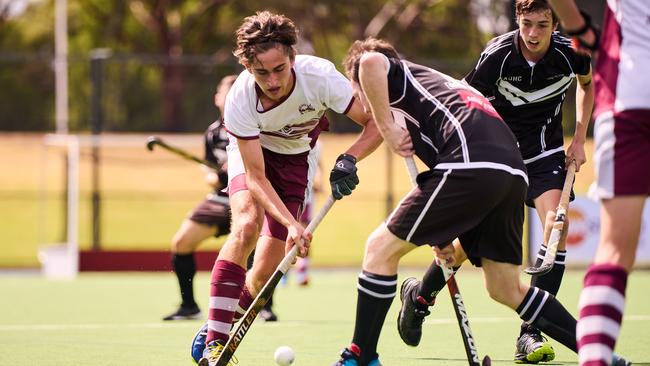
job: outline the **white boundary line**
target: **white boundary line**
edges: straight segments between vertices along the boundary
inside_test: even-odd
[[[80,324],[26,324],[4,325],[0,324],[0,331],[53,331],[83,329],[150,329],[173,328],[198,328],[201,324],[197,322],[177,323],[134,323]],[[479,317],[470,319],[472,323],[488,323],[511,322],[520,322],[520,319],[512,317]],[[424,324],[431,325],[456,324],[456,319],[448,318],[439,318],[437,319],[427,319]],[[631,315],[623,317],[625,321],[650,321],[650,315]],[[280,323],[272,325],[282,326],[286,325],[291,326],[301,326],[311,323],[308,321],[284,321]]]

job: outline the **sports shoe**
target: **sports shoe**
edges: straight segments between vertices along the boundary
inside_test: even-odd
[[[191,356],[195,363],[198,363],[202,356],[205,348],[205,344],[207,336],[208,326],[206,322],[196,333],[193,339],[191,346]]]
[[[397,322],[398,331],[401,338],[407,345],[413,346],[417,346],[421,340],[422,332],[422,325],[425,317],[431,314],[427,307],[434,304],[427,304],[424,299],[419,298],[420,305],[413,301],[413,292],[417,290],[419,282],[416,278],[410,277],[405,280],[402,284],[400,292],[400,299],[402,303],[398,317]]]
[[[612,366],[630,366],[633,364],[629,361],[628,361],[620,356],[613,354],[612,361]]]
[[[331,366],[360,366],[359,355],[360,351],[354,344],[349,348],[345,348],[341,351],[340,358],[337,362]]]
[[[192,306],[180,306],[178,310],[171,314],[163,318],[164,321],[181,320],[187,320],[200,319],[202,315],[199,307],[196,304]]]
[[[333,366],[359,366],[360,364],[359,355],[360,351],[358,347],[354,344],[349,348],[344,348],[341,353],[340,358]],[[380,364],[377,353],[374,358],[369,362],[368,362],[367,366],[381,366],[381,362]]]
[[[541,334],[538,330],[530,328],[520,335],[516,343],[516,352],[514,358],[514,362],[522,364],[526,363],[535,364],[539,362],[547,362],[552,361],[555,357],[554,349]]]
[[[259,313],[259,317],[266,322],[274,322],[278,320],[278,319],[275,313],[269,308],[263,308]]]
[[[198,366],[212,366],[216,365],[216,363],[224,348],[225,343],[219,340],[215,340],[210,342],[204,350],[203,354],[198,363]],[[229,366],[238,364],[238,361],[233,355],[231,359],[228,363]]]

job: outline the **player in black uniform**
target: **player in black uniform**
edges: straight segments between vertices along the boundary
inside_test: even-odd
[[[163,318],[163,320],[173,320],[196,319],[201,318],[201,312],[194,298],[193,289],[193,281],[196,271],[194,253],[201,242],[211,237],[218,237],[229,233],[231,216],[228,195],[224,190],[228,181],[226,159],[226,147],[228,143],[228,137],[221,117],[207,128],[204,134],[204,159],[222,168],[219,172],[205,166],[205,180],[214,189],[189,215],[182,223],[172,240],[172,265],[178,280],[182,302],[179,308],[174,312]],[[218,84],[214,99],[215,105],[222,114],[226,95],[236,79],[236,75],[230,75],[223,78]],[[271,308],[271,300],[259,314],[264,320],[273,321],[277,319]]]
[[[418,245],[432,244],[438,257],[453,265],[454,253],[453,238],[460,237],[465,252],[474,265],[483,267],[487,290],[493,299],[517,311],[523,320],[538,326],[554,338],[575,349],[575,320],[556,299],[545,291],[522,283],[519,277],[522,254],[523,205],[527,184],[525,168],[514,136],[486,98],[466,84],[430,68],[399,59],[396,50],[386,42],[371,38],[353,43],[343,64],[356,92],[366,109],[370,110],[386,142],[399,156],[417,155],[430,169],[418,175],[417,185],[400,203],[387,220],[372,233],[367,242],[362,271],[358,279],[357,316],[352,344],[342,351],[340,359],[335,365],[379,365],[376,348],[384,319],[397,290],[397,269],[400,258]]]
[[[572,160],[576,161],[578,169],[586,160],[584,145],[594,99],[591,77],[590,57],[576,52],[571,46],[570,40],[560,35],[556,31],[558,21],[545,0],[516,0],[516,11],[518,29],[494,38],[484,50],[476,66],[465,78],[468,83],[485,95],[516,136],[527,169],[529,184],[526,200],[528,206],[535,208],[545,230],[545,242],[547,242],[566,175],[565,165]],[[413,278],[406,279],[402,285],[402,311],[398,323],[399,332],[405,343],[415,346],[420,342],[422,319],[429,313],[427,307],[435,302],[435,296],[445,285],[444,277],[439,267],[433,262],[421,282]],[[516,344],[515,361],[519,363],[534,363],[553,360],[555,355],[552,347],[534,326],[523,322]],[[568,88],[577,76],[578,82],[576,97],[576,125],[575,134],[565,156],[563,144],[562,105]],[[550,273],[532,278],[531,285],[544,289],[553,295],[557,295],[564,271],[566,229],[557,251],[556,261]],[[542,245],[537,256],[538,266],[545,255],[546,247]],[[413,312],[407,312],[405,308],[414,308]],[[459,264],[463,259],[457,258]]]

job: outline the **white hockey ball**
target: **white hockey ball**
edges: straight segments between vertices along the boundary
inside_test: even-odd
[[[292,348],[288,346],[280,346],[275,350],[274,355],[274,359],[276,363],[280,366],[288,366],[292,364],[295,358],[295,354]]]

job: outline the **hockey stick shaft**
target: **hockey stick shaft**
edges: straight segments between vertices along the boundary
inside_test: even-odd
[[[448,287],[454,310],[461,334],[468,362],[470,366],[477,366],[481,365],[478,354],[472,331],[470,327],[465,306],[454,275],[454,271],[448,267],[446,263],[440,262],[439,265],[442,271]],[[417,186],[417,181],[418,169],[413,157],[406,157],[405,159],[410,178],[413,186]]]
[[[281,279],[291,266],[297,255],[298,251],[298,246],[294,245],[277,267],[274,273],[265,284],[253,301],[233,332],[216,362],[216,366],[226,366],[241,343],[256,317],[273,293],[275,288]],[[316,228],[334,204],[334,198],[330,195],[318,214],[312,219],[305,230],[313,233]]]
[[[566,229],[566,218],[568,210],[570,195],[575,176],[576,164],[575,160],[572,160],[569,165],[563,187],[556,213],[551,233],[550,233],[545,252],[544,258],[539,267],[530,267],[525,269],[525,272],[532,275],[542,275],[548,273],[553,267],[555,262],[558,246]]]
[[[204,159],[202,159],[178,147],[173,146],[167,143],[160,138],[155,136],[150,136],[147,140],[146,146],[148,150],[153,151],[154,146],[158,146],[185,159],[204,165],[215,170],[220,170],[220,166],[214,163]]]

